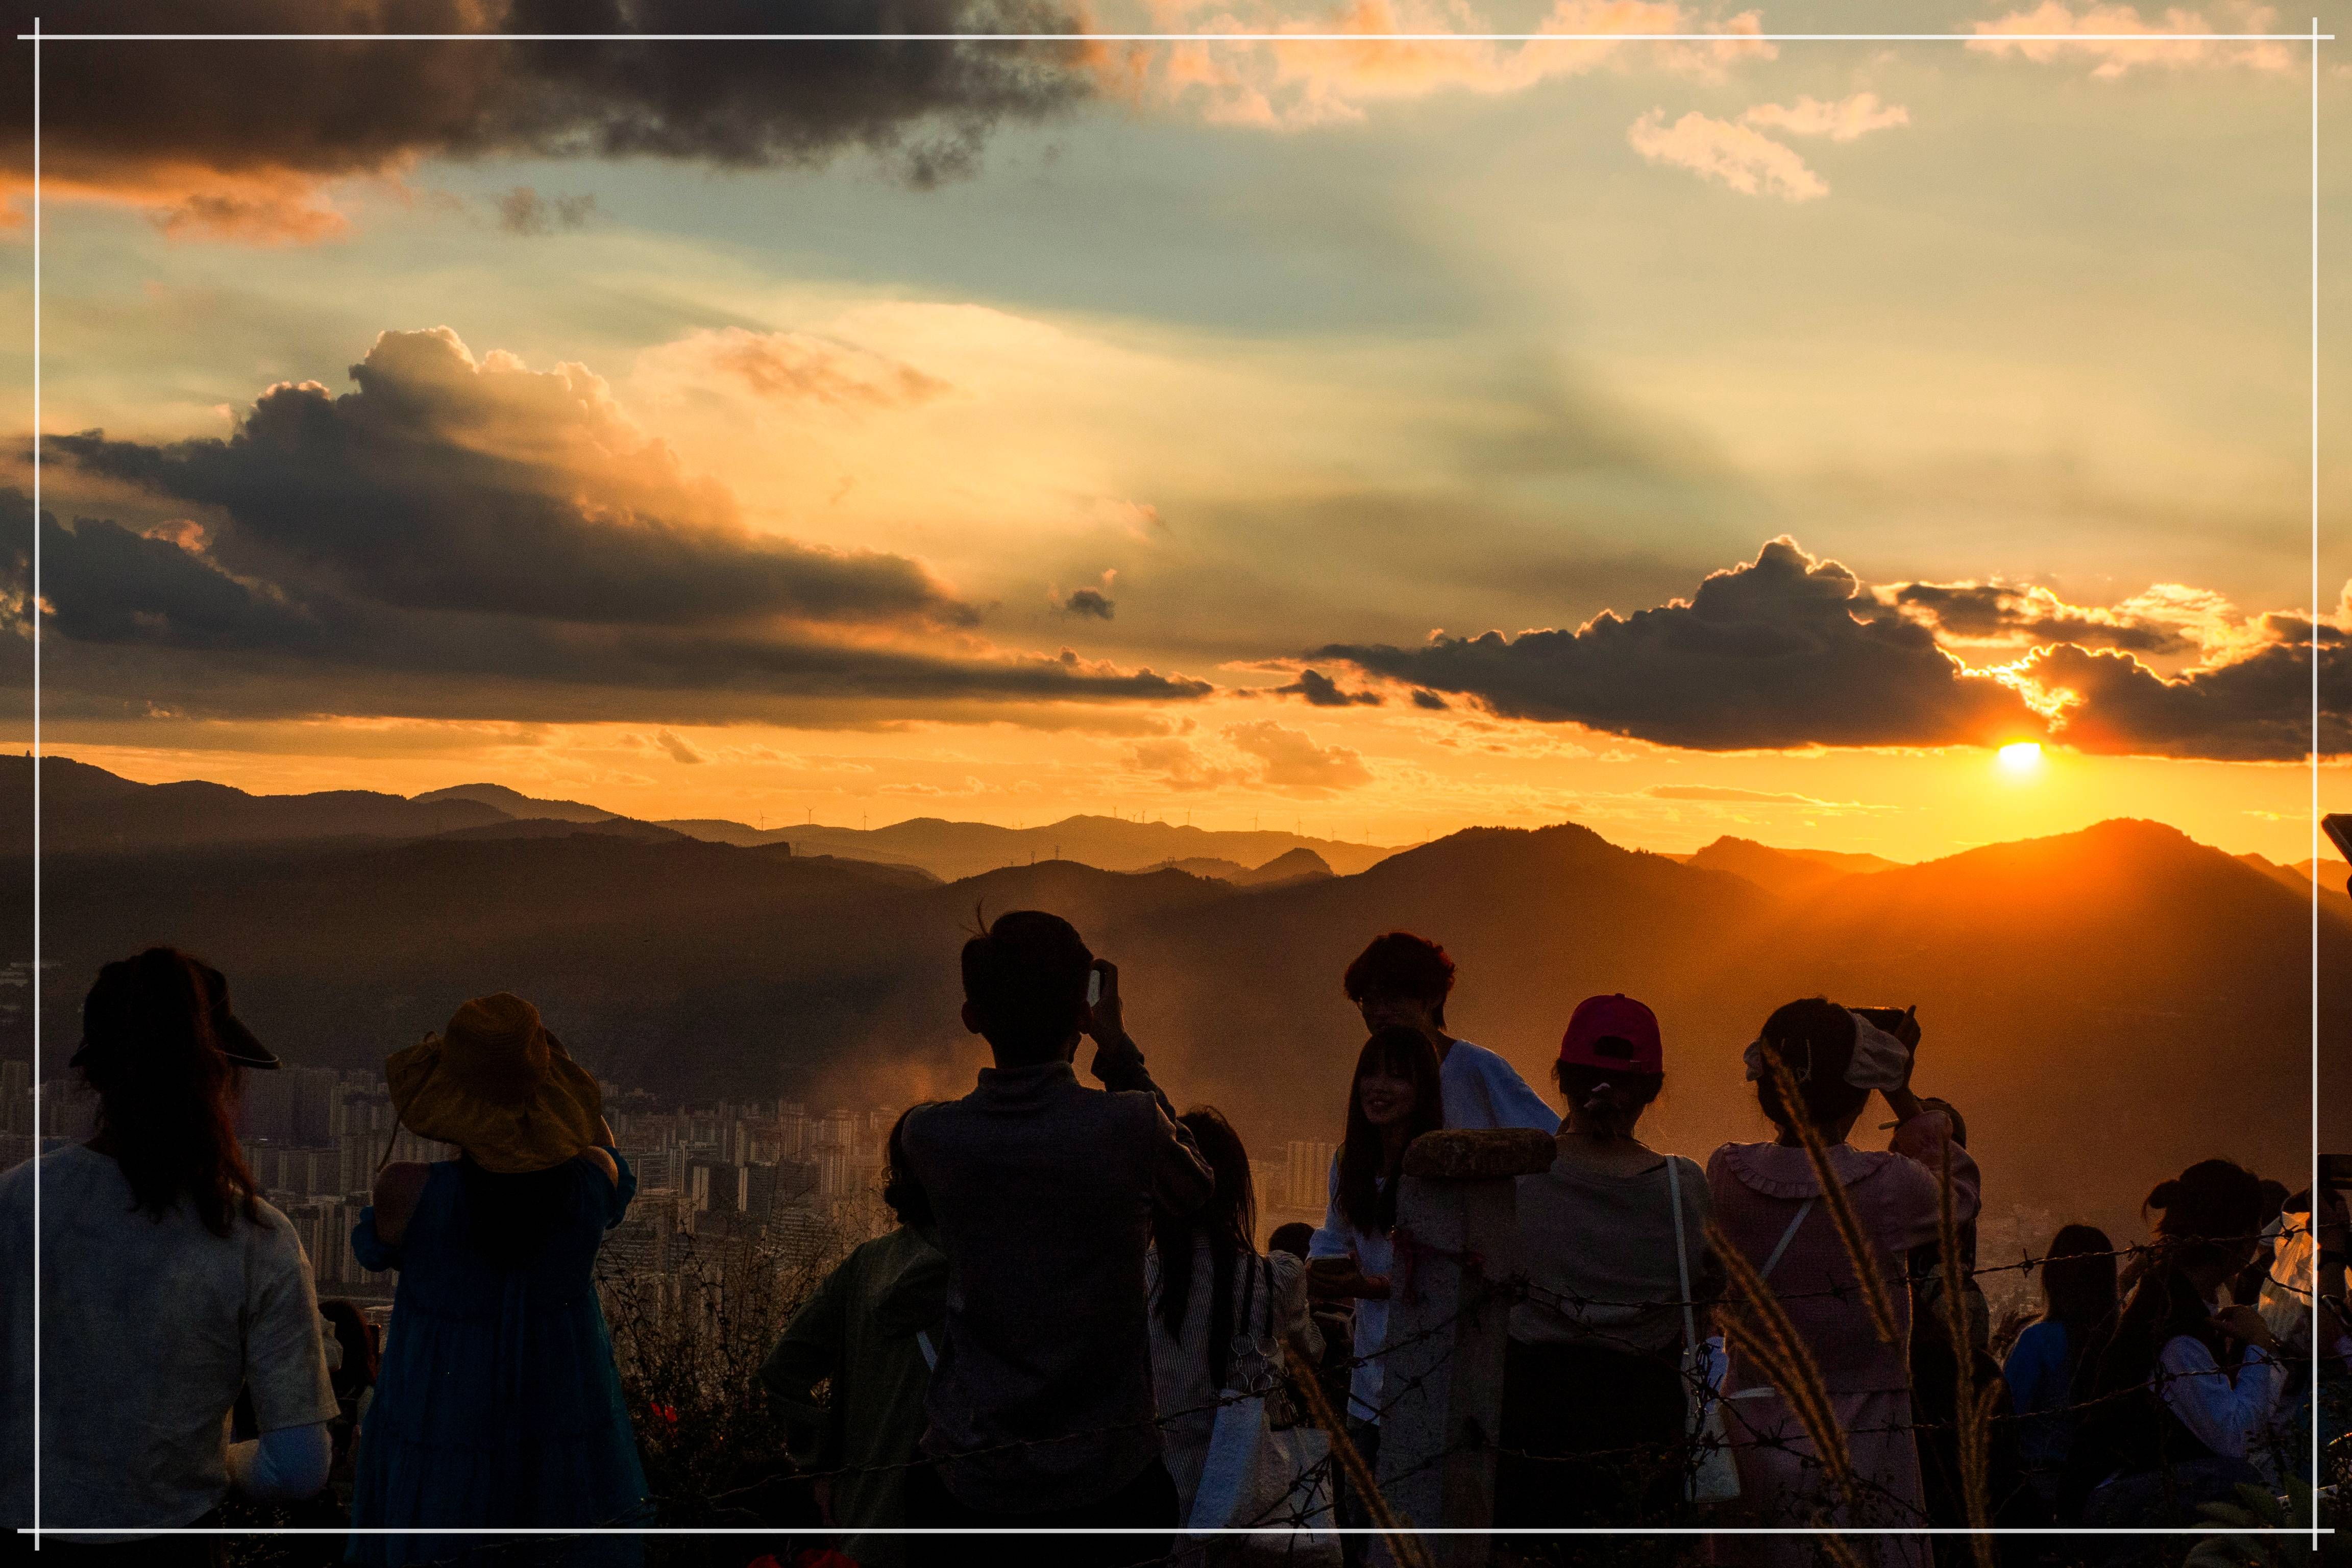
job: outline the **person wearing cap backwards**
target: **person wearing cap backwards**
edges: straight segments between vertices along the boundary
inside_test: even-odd
[[[1888,1030],[1864,1015],[1819,997],[1789,1003],[1771,1014],[1744,1056],[1745,1073],[1778,1136],[1766,1142],[1724,1144],[1710,1159],[1707,1175],[1720,1233],[1758,1271],[1780,1300],[1804,1352],[1817,1364],[1835,1421],[1845,1430],[1855,1480],[1843,1500],[1829,1495],[1810,1436],[1763,1371],[1735,1352],[1729,1361],[1723,1407],[1740,1483],[1740,1508],[1756,1525],[1905,1528],[1927,1523],[1909,1383],[1910,1292],[1906,1288],[1906,1255],[1939,1235],[1940,1174],[1948,1152],[1955,1216],[1964,1226],[1978,1216],[1979,1168],[1954,1136],[1950,1112],[1911,1090],[1918,1024],[1906,1013]],[[1892,1310],[1895,1342],[1882,1341],[1795,1121],[1801,1114],[1818,1133]],[[1803,1535],[1715,1537],[1715,1560],[1795,1567],[1815,1562],[1815,1544]],[[1917,1568],[1930,1558],[1923,1537],[1884,1534],[1846,1538],[1866,1563]],[[1888,1150],[1861,1151],[1846,1141],[1874,1091],[1897,1118]],[[1767,1056],[1777,1055],[1794,1078],[1800,1104],[1784,1105]]]
[[[1686,1317],[1678,1304],[1688,1295],[1710,1300],[1718,1289],[1720,1267],[1705,1239],[1711,1211],[1703,1171],[1693,1160],[1649,1149],[1633,1130],[1664,1085],[1662,1036],[1651,1008],[1621,994],[1589,997],[1574,1009],[1553,1072],[1567,1109],[1551,1169],[1517,1183],[1520,1253],[1531,1289],[1512,1309],[1506,1363],[1496,1523],[1521,1527],[1624,1526],[1664,1521],[1680,1504],[1686,1465],[1685,1394],[1681,1371],[1686,1334],[1696,1337],[1704,1309]]]
[[[459,1149],[456,1160],[386,1166],[352,1237],[363,1267],[400,1271],[390,1331],[360,1442],[347,1562],[396,1568],[414,1563],[635,1563],[643,1555],[636,1536],[607,1533],[553,1540],[397,1533],[420,1527],[617,1528],[649,1522],[652,1510],[592,1272],[604,1234],[622,1220],[636,1186],[634,1173],[612,1145],[596,1080],[573,1062],[529,1002],[503,993],[466,1002],[439,1034],[387,1058],[385,1075],[399,1124]]]
[[[44,1547],[73,1563],[206,1564],[222,1561],[219,1535],[159,1536],[156,1531],[215,1524],[231,1486],[256,1501],[292,1501],[316,1493],[328,1480],[335,1400],[323,1352],[310,1268],[289,1219],[261,1198],[234,1136],[240,1072],[280,1064],[230,1012],[225,978],[185,953],[162,946],[103,966],[82,1007],[82,1042],[71,1059],[99,1100],[95,1137],[0,1174],[0,1249],[5,1249],[5,1281],[0,1284],[0,1528],[31,1525],[34,1514],[33,1265],[36,1165],[39,1181],[40,1381],[38,1452],[41,1524],[108,1532],[47,1540]],[[250,1388],[258,1439],[229,1444],[227,1421],[242,1388]]]

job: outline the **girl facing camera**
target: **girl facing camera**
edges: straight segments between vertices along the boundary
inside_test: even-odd
[[[1496,1522],[1526,1527],[1630,1525],[1665,1519],[1679,1504],[1687,1461],[1683,1353],[1700,1320],[1675,1303],[1715,1295],[1720,1268],[1704,1237],[1711,1212],[1704,1173],[1694,1161],[1654,1150],[1635,1136],[1635,1125],[1664,1086],[1662,1037],[1654,1014],[1643,1003],[1620,994],[1589,997],[1573,1012],[1553,1075],[1568,1109],[1552,1168],[1517,1182],[1520,1254],[1532,1289],[1513,1309],[1507,1353]]]
[[[1309,1290],[1323,1300],[1355,1299],[1354,1347],[1360,1362],[1351,1379],[1345,1426],[1368,1465],[1377,1458],[1382,1379],[1381,1352],[1385,1342],[1394,1229],[1404,1152],[1415,1137],[1444,1126],[1440,1067],[1433,1046],[1418,1027],[1393,1026],[1374,1031],[1362,1047],[1351,1079],[1345,1138],[1331,1168],[1328,1215],[1309,1242]],[[1343,1490],[1339,1501],[1343,1524],[1360,1528],[1370,1521],[1360,1500]]]

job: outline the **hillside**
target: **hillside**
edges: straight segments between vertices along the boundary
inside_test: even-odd
[[[1917,1005],[1926,1033],[1920,1086],[1963,1104],[1997,1204],[2023,1201],[2124,1222],[2156,1179],[2192,1159],[2222,1152],[2274,1171],[2300,1164],[2309,1123],[2309,902],[2275,877],[2154,823],[2112,822],[2084,831],[1842,879],[1835,897],[1795,898],[1730,872],[1618,847],[1584,828],[1475,829],[1391,856],[1361,872],[1249,888],[1174,868],[1125,874],[1046,858],[944,884],[917,867],[544,824],[527,836],[197,845],[171,851],[54,851],[45,861],[47,1051],[68,1051],[76,1005],[97,964],[155,941],[186,943],[225,967],[255,1027],[292,1060],[365,1066],[440,1024],[464,996],[506,987],[534,997],[572,1049],[605,1074],[676,1096],[803,1094],[866,1102],[962,1091],[984,1052],[959,1026],[955,952],[978,921],[1018,906],[1063,911],[1121,969],[1134,1029],[1172,1099],[1222,1105],[1255,1142],[1336,1135],[1360,1025],[1339,989],[1346,963],[1380,930],[1411,928],[1444,940],[1462,968],[1452,1027],[1504,1053],[1540,1085],[1570,1009],[1586,994],[1622,989],[1657,1008],[1669,1041],[1668,1088],[1645,1127],[1655,1142],[1702,1153],[1725,1139],[1761,1135],[1738,1055],[1772,1005],[1814,993],[1857,1004]],[[2352,1027],[2352,919],[2329,905],[2320,929],[2325,1038]],[[2322,1102],[2329,1147],[2352,1147],[2352,1063],[2330,1051]],[[0,906],[1,957],[30,951],[27,900]],[[0,1013],[0,1048],[26,1052],[21,1013]]]
[[[257,843],[343,837],[420,837],[507,820],[506,813],[470,799],[408,800],[398,795],[360,791],[339,791],[297,795],[257,795],[202,780],[146,785],[66,758],[48,755],[42,760],[42,820],[44,847],[51,851],[169,849],[204,844]],[[0,853],[30,854],[33,825],[33,763],[29,755],[0,758]]]
[[[828,854],[882,862],[918,865],[950,881],[1008,867],[1063,858],[1109,870],[1132,871],[1193,859],[1220,859],[1253,868],[1297,849],[1311,850],[1338,875],[1360,871],[1396,852],[1392,848],[1309,837],[1280,831],[1224,832],[1164,823],[1079,815],[1041,826],[1019,828],[920,817],[868,831],[805,824],[757,831],[744,825],[704,819],[666,820],[661,824],[696,837],[745,846],[788,841],[797,853]]]
[[[535,798],[503,785],[491,783],[478,783],[426,792],[409,798],[418,803],[449,800],[463,800],[490,806],[509,817],[529,820],[551,820],[590,824],[609,820],[618,815],[595,806],[574,801]]]
[[[497,783],[468,783],[409,797],[360,791],[262,796],[201,780],[149,785],[55,754],[43,758],[43,845],[50,851],[169,852],[207,844],[298,842],[334,838],[419,839],[470,829],[484,837],[541,836],[572,830],[515,824],[566,824],[573,828],[651,837],[672,835],[746,847],[789,843],[795,854],[917,867],[945,881],[1034,860],[1060,858],[1113,870],[1139,870],[1184,859],[1221,859],[1254,868],[1303,849],[1325,868],[1344,874],[1363,869],[1392,850],[1282,832],[1216,832],[1182,826],[1083,816],[1025,830],[925,817],[868,830],[805,826],[762,829],[724,819],[680,819],[647,824],[589,803],[533,797]],[[0,758],[1,854],[29,854],[32,846],[32,763],[29,756]]]
[[[1801,898],[1850,876],[1873,874],[1898,864],[1874,855],[1809,849],[1778,849],[1745,838],[1725,836],[1683,859],[1685,864],[1700,869],[1725,871],[1741,877],[1768,890]]]

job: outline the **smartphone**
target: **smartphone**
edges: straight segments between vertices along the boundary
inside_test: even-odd
[[[2338,1191],[2352,1191],[2352,1155],[2334,1154],[2321,1154],[2318,1161],[2318,1176],[2321,1186]]]
[[[2328,814],[2322,818],[2322,827],[2339,854],[2348,861],[2352,861],[2352,814]]]
[[[1094,969],[1089,972],[1087,993],[1087,1005],[1090,1009],[1097,1005],[1101,999],[1103,973],[1098,969]]]
[[[1909,1010],[1906,1008],[1885,1006],[1866,1006],[1850,1009],[1890,1035],[1898,1031]]]

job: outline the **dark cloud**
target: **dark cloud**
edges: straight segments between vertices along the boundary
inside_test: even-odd
[[[418,612],[320,591],[300,596],[232,574],[202,543],[142,536],[106,520],[80,519],[68,530],[48,512],[41,517],[45,687],[63,708],[84,713],[152,710],[251,718],[323,714],[582,721],[606,719],[706,723],[745,718],[789,719],[799,703],[1186,701],[1213,689],[1201,680],[1082,660],[1075,652],[982,654],[697,627],[564,623],[488,613]],[[18,674],[30,584],[30,553],[20,544],[0,563],[10,675]],[[27,497],[0,491],[0,507],[25,516]]]
[[[1709,576],[1691,598],[1621,617],[1606,611],[1581,628],[1435,638],[1421,648],[1331,644],[1307,657],[1346,659],[1370,672],[1442,692],[1463,693],[1505,717],[1576,723],[1669,745],[1701,750],[1990,742],[2042,732],[2042,723],[2011,688],[1969,672],[1936,644],[1932,631],[1877,604],[1845,567],[1810,557],[1785,537],[1767,544],[1753,563]]]
[[[1416,707],[1432,710],[1449,710],[1452,705],[1437,694],[1425,689],[1415,689],[1412,694],[1412,700]]]
[[[2066,642],[2087,647],[2107,647],[2157,656],[2192,652],[2197,646],[2177,627],[2144,617],[2086,611],[2063,604],[2048,592],[2021,589],[1999,584],[1912,584],[1899,585],[1895,594],[1896,603],[1921,613],[1942,632],[1959,637],[2040,643]]]
[[[2137,651],[2178,651],[2169,628],[2114,612],[2080,612],[2042,591],[1969,584],[1907,584],[1885,605],[1842,565],[1811,557],[1786,537],[1767,544],[1753,563],[1709,576],[1691,598],[1621,617],[1606,612],[1581,628],[1435,638],[1421,648],[1332,645],[1307,657],[1343,658],[1379,675],[1468,697],[1504,717],[1566,722],[1697,751],[1827,746],[1990,744],[2046,738],[2086,752],[2231,760],[2299,760],[2310,752],[2314,625],[2299,616],[2265,616],[2255,650],[2168,679],[2139,662]],[[2319,625],[2320,749],[2330,755],[2352,752],[2352,657],[2344,630]],[[2063,624],[2081,637],[2042,646],[2000,678],[1969,670],[1935,641],[1938,628],[1963,637],[2040,636]],[[1759,800],[1749,793],[1680,786],[1650,792],[1660,798]],[[2030,688],[2056,715],[2046,720],[2021,694]],[[2144,631],[2152,640],[2137,647],[2111,646]]]
[[[234,522],[220,550],[229,566],[304,580],[358,599],[417,610],[469,611],[575,622],[709,626],[782,618],[810,623],[972,623],[977,616],[909,559],[874,552],[841,553],[748,531],[727,491],[686,473],[667,448],[631,426],[597,379],[576,365],[536,373],[502,355],[478,363],[452,332],[385,332],[351,374],[360,390],[338,396],[314,383],[278,384],[256,400],[233,436],[152,447],[88,433],[50,438],[55,454],[93,474],[136,484],[170,500],[221,508]]]
[[[1099,590],[1093,588],[1080,588],[1069,594],[1061,603],[1061,608],[1066,613],[1108,620],[1114,618],[1115,602]]]
[[[593,194],[581,194],[545,198],[529,185],[516,185],[490,199],[502,228],[519,236],[542,236],[561,230],[575,230],[583,226],[595,215],[596,200]]]
[[[979,616],[915,562],[890,554],[831,552],[744,528],[725,489],[696,477],[626,420],[598,379],[577,364],[538,374],[499,353],[478,362],[446,331],[384,334],[353,374],[360,390],[339,397],[314,384],[280,384],[258,398],[231,437],[150,446],[89,435],[50,438],[67,489],[79,471],[136,487],[200,517],[132,529],[110,519],[39,520],[50,689],[93,702],[257,716],[293,713],[713,721],[792,716],[793,704],[979,704],[1184,700],[1207,694],[1207,683],[1079,658],[993,650],[965,631]],[[11,660],[27,626],[30,530],[0,572]],[[29,500],[7,491],[0,502],[29,519]]]
[[[1297,682],[1272,689],[1276,695],[1300,695],[1311,706],[1339,708],[1358,705],[1371,706],[1381,705],[1383,700],[1380,694],[1368,690],[1346,691],[1318,670],[1308,668],[1301,671]]]
[[[690,6],[644,0],[66,0],[9,6],[21,32],[37,9],[45,32],[610,33],[610,42],[213,44],[192,47],[57,46],[43,59],[44,174],[54,195],[105,195],[147,207],[170,227],[270,238],[314,237],[337,221],[317,205],[317,181],[398,171],[421,157],[657,157],[735,168],[818,164],[852,147],[884,155],[909,180],[925,184],[968,172],[992,126],[1051,114],[1093,90],[1085,46],[845,41],[827,43],[654,43],[629,37],[646,32],[893,34],[1080,31],[1075,11],[1045,0],[799,0],[788,8],[750,0],[699,0]],[[19,173],[29,168],[29,51],[22,49],[8,82],[6,154]]]
[[[2167,680],[2126,655],[2062,645],[2035,651],[2023,672],[2044,687],[2067,689],[2078,700],[2064,712],[2059,739],[2088,751],[2240,761],[2300,761],[2311,753],[2314,737],[2312,624],[2296,616],[2266,617],[2267,640],[2249,656]],[[2343,630],[2322,624],[2319,633],[2318,750],[2330,756],[2352,752],[2352,659]]]

